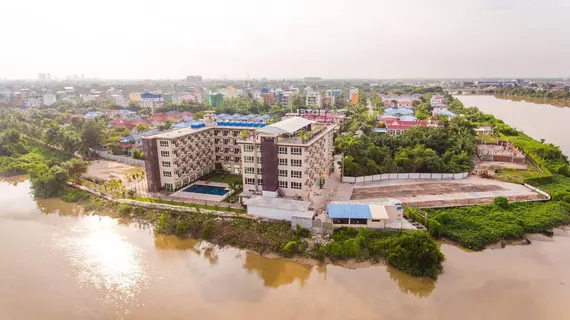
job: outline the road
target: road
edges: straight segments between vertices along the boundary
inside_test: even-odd
[[[372,116],[374,111],[373,112],[373,108],[370,98],[368,98],[367,101],[368,112],[370,116]]]

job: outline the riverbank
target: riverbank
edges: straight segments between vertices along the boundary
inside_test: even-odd
[[[522,95],[508,94],[503,93],[501,94],[494,94],[494,96],[500,99],[503,99],[515,101],[524,101],[533,103],[538,104],[548,104],[560,107],[570,107],[570,100],[564,99],[551,98],[535,97]]]
[[[125,203],[117,203],[105,198],[71,189],[63,194],[62,199],[76,200],[84,206],[86,210],[97,214],[102,212],[113,217],[153,226],[155,234],[175,235],[179,237],[204,240],[216,245],[232,247],[249,250],[261,254],[272,254],[296,260],[311,259],[323,262],[348,263],[352,265],[371,263],[373,264],[384,261],[394,267],[411,275],[435,278],[442,272],[444,257],[432,238],[423,231],[379,231],[347,229],[335,230],[332,236],[312,235],[309,231],[298,228],[292,231],[289,221],[275,221],[234,214],[212,212],[198,208],[184,207],[184,211],[162,210],[132,206]]]

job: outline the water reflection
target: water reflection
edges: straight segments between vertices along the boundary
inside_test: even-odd
[[[434,290],[436,286],[436,281],[432,279],[428,278],[420,278],[411,276],[390,266],[387,266],[387,270],[390,276],[390,279],[394,280],[398,285],[400,292],[413,295],[420,298],[424,298],[429,296]]]
[[[110,218],[93,217],[84,218],[81,223],[72,228],[70,233],[64,234],[55,234],[54,239],[55,247],[64,253],[74,270],[75,279],[80,287],[93,288],[104,291],[100,303],[122,305],[129,302],[147,285],[148,276],[141,262],[141,250],[132,244],[116,230],[117,222]]]
[[[255,273],[262,279],[265,286],[274,287],[278,287],[284,285],[292,284],[295,280],[299,280],[302,287],[305,283],[305,281],[311,273],[313,266],[294,262],[290,260],[279,258],[270,258],[246,251],[245,260],[243,267],[250,273]]]
[[[54,214],[66,216],[78,216],[84,213],[84,208],[74,203],[67,203],[58,198],[50,198],[46,199],[40,198],[36,198],[35,200],[38,210],[45,214]]]

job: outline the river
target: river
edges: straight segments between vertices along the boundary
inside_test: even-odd
[[[86,215],[81,207],[55,199],[39,200],[31,197],[29,182],[21,177],[0,180],[0,204],[0,319],[343,319],[563,319],[568,317],[568,302],[570,298],[570,235],[561,229],[553,239],[541,237],[529,246],[516,246],[474,253],[446,244],[440,245],[446,256],[445,273],[437,280],[414,278],[384,265],[353,269],[334,265],[318,266],[297,263],[283,259],[272,259],[233,248],[217,248],[191,240],[183,240],[170,236],[155,236],[150,228],[138,225],[122,223],[108,217]]]
[[[570,122],[570,107],[559,107],[547,104],[539,104],[523,101],[514,101],[503,99],[499,99],[493,96],[459,95],[457,97],[466,107],[475,106],[485,113],[492,114],[503,120],[510,125],[522,131],[537,140],[543,139],[547,142],[559,145],[565,154],[570,156],[570,130],[569,126]]]

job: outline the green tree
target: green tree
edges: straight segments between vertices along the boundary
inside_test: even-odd
[[[151,128],[148,124],[140,123],[136,125],[136,130],[138,133],[142,133],[151,130]]]

